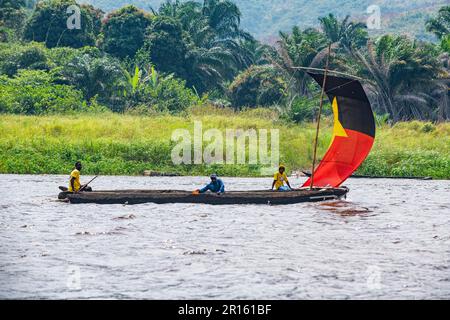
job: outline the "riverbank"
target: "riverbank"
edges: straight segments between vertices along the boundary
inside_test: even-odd
[[[145,170],[174,173],[182,175],[205,175],[214,171],[223,176],[260,176],[262,167],[258,165],[174,165],[170,155],[176,143],[171,141],[172,133],[179,128],[193,131],[195,121],[201,121],[204,130],[215,128],[224,132],[228,129],[280,129],[280,154],[281,162],[287,165],[290,171],[306,169],[310,168],[315,125],[310,123],[302,124],[290,123],[278,118],[277,113],[267,110],[254,110],[236,114],[229,110],[215,110],[210,109],[196,112],[186,117],[164,116],[141,117],[128,115],[104,114],[69,116],[26,116],[0,115],[0,173],[33,174],[67,174],[76,160],[82,160],[85,166],[84,174],[119,175],[142,175]],[[437,179],[450,179],[450,123],[436,125],[414,121],[393,126],[383,125],[378,128],[376,141],[373,151],[358,173],[364,175],[391,176],[428,176]],[[324,154],[330,143],[332,119],[325,119],[319,146],[319,158]]]

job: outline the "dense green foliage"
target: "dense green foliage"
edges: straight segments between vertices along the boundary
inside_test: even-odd
[[[0,102],[0,112],[4,112],[20,114],[35,115],[53,113],[65,113],[75,111],[80,111],[86,107],[82,102],[82,97],[81,93],[71,86],[56,84],[50,75],[44,71],[36,70],[22,70],[13,78],[9,78],[5,76],[0,76],[0,91],[2,95]]]
[[[137,51],[143,46],[146,29],[151,24],[151,16],[147,13],[132,6],[127,6],[109,14],[106,18],[103,25],[103,36],[102,47],[106,52],[111,54],[120,58],[124,58],[128,57],[133,58]]]
[[[25,0],[0,0],[0,25],[7,28],[16,28],[20,29],[22,27],[25,20],[26,16],[24,8],[26,4]]]
[[[383,36],[377,41],[375,46],[369,46],[365,57],[360,54],[356,55],[365,67],[361,73],[370,80],[369,84],[372,91],[375,110],[385,113],[391,114],[394,121],[398,121],[402,119],[435,119],[438,107],[449,108],[446,104],[436,107],[432,94],[437,91],[441,95],[446,94],[446,86],[442,87],[440,83],[436,82],[436,77],[442,68],[434,48],[417,42],[413,42],[405,37]]]
[[[126,72],[127,81],[124,90],[124,96],[127,101],[126,111],[133,113],[145,114],[168,113],[175,114],[184,111],[188,106],[199,105],[201,102],[197,95],[191,90],[185,88],[185,82],[175,78],[171,75],[165,75],[159,73],[152,67],[141,71],[137,65],[133,75]]]
[[[71,14],[66,13],[71,5],[77,5],[76,0],[48,0],[46,1],[38,2],[34,11],[30,19],[26,22],[24,33],[24,40],[43,42],[47,47],[51,48],[61,46],[65,46],[77,48],[94,45],[99,32],[99,25],[101,17],[101,11],[95,9],[91,6],[81,6],[81,18],[80,16],[81,25],[81,29],[68,29],[67,22]]]
[[[450,34],[450,6],[446,6],[448,7],[442,7],[439,11],[438,15],[436,17],[432,18],[428,21],[427,22],[426,26],[428,31],[430,31],[437,35],[438,39],[442,39]]]
[[[187,47],[183,36],[183,32],[181,23],[172,17],[158,16],[153,20],[148,32],[148,36],[144,47],[141,52],[141,54],[145,54],[147,61],[151,61],[160,72],[172,73],[181,78],[186,78],[185,59],[187,52]]]
[[[46,49],[43,45],[36,43],[30,43],[25,45],[0,43],[0,73],[12,77],[21,69],[38,70],[46,70],[49,68],[46,53]]]
[[[232,105],[237,108],[261,106],[269,106],[279,104],[281,104],[285,95],[286,85],[279,72],[271,66],[253,66],[236,77],[236,78],[229,88]]]
[[[443,121],[450,118],[449,78],[450,18],[449,7],[444,7],[434,13],[425,25],[430,35],[440,40],[440,44],[418,41],[402,35],[387,35],[375,36],[364,24],[345,17],[327,13],[317,19],[315,28],[292,27],[291,32],[281,32],[276,46],[262,44],[246,31],[240,22],[243,18],[240,7],[233,0],[174,1],[160,2],[158,7],[140,9],[132,5],[126,5],[106,15],[91,5],[80,5],[81,29],[70,29],[67,24],[74,10],[75,0],[40,0],[32,10],[28,1],[2,1],[0,3],[0,73],[3,78],[3,86],[0,96],[11,97],[12,83],[21,83],[22,77],[39,84],[34,90],[46,92],[34,95],[33,102],[21,108],[11,106],[3,107],[2,112],[37,114],[49,112],[79,110],[81,106],[102,106],[115,112],[152,113],[158,112],[181,113],[193,106],[208,104],[219,106],[231,106],[236,109],[277,106],[284,118],[297,122],[314,119],[319,89],[307,74],[305,68],[324,68],[328,56],[331,69],[363,78],[366,91],[377,114],[388,115],[391,122],[413,119]],[[64,101],[79,98],[78,103],[64,103],[56,110],[47,98],[51,92],[53,102],[60,97]],[[15,88],[17,97],[26,96],[26,88]],[[74,96],[67,95],[68,88],[73,88]],[[298,1],[293,1],[289,6],[296,7]],[[340,1],[345,8],[348,1]]]

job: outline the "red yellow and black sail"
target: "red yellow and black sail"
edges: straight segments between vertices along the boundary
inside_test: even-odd
[[[334,125],[332,143],[326,154],[321,161],[314,174],[314,187],[332,187],[336,188],[342,185],[359,167],[368,156],[374,143],[376,129],[374,118],[370,103],[364,90],[360,82],[357,80],[333,76],[327,76],[325,91],[331,101],[334,115]],[[308,73],[319,85],[323,85],[324,75],[320,74]],[[304,187],[310,186],[311,181],[309,179],[304,185]]]

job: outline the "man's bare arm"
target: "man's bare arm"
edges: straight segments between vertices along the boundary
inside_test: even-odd
[[[72,192],[77,192],[75,189],[74,183],[76,179],[73,177],[72,177],[70,181],[71,186],[72,190]]]

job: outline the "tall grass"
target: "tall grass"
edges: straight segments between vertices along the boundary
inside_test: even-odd
[[[193,131],[193,121],[202,121],[204,130],[211,128],[224,129],[280,129],[280,144],[281,162],[287,165],[290,171],[310,168],[315,125],[310,123],[295,124],[282,120],[272,110],[254,110],[237,113],[227,109],[199,108],[190,112],[188,116],[182,117],[160,115],[153,117],[142,117],[127,115],[110,114],[58,116],[26,116],[0,115],[0,173],[41,174],[57,174],[68,173],[76,160],[84,161],[85,174],[123,175],[140,175],[145,170],[179,173],[185,175],[203,175],[215,171],[222,175],[235,176],[257,176],[261,174],[260,166],[240,165],[189,165],[175,166],[171,159],[171,151],[174,145],[171,141],[172,131],[182,128]],[[399,176],[428,176],[450,179],[450,123],[436,125],[420,122],[398,123],[393,127],[383,125],[378,128],[377,137],[374,149],[369,158],[360,169],[360,174]],[[330,145],[332,119],[324,119],[319,146],[319,159]]]

